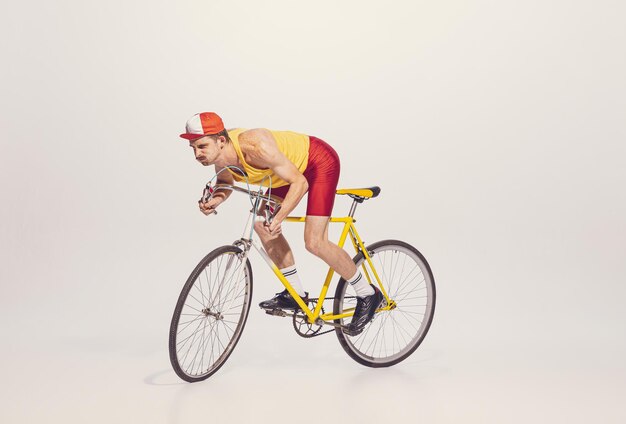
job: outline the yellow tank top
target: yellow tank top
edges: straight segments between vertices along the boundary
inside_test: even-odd
[[[287,131],[277,131],[269,130],[272,134],[276,141],[279,149],[296,167],[300,172],[304,172],[308,164],[309,148],[310,141],[308,135]],[[267,176],[271,176],[272,187],[275,188],[290,184],[279,177],[270,169],[258,169],[247,164],[241,150],[238,138],[246,129],[237,128],[228,131],[229,136],[245,172],[248,176],[248,180],[250,184],[259,185],[262,179]],[[244,183],[246,179],[235,171],[229,169],[235,180]],[[269,179],[263,182],[262,186],[269,186]]]

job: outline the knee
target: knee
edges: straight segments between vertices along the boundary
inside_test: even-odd
[[[305,246],[307,250],[308,251],[316,256],[319,256],[322,246],[324,242],[323,239],[319,238],[308,238],[306,239],[305,240]]]

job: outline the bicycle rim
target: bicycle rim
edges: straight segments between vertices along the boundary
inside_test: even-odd
[[[414,352],[426,335],[432,321],[435,304],[435,286],[431,270],[424,257],[413,247],[403,242],[390,240],[376,243],[368,247],[369,254],[385,289],[390,299],[397,305],[393,309],[376,313],[373,319],[359,335],[349,336],[338,330],[337,335],[346,352],[354,359],[367,366],[380,367],[393,365],[405,359]],[[335,313],[356,306],[356,298],[348,287],[348,283],[343,280],[338,285],[335,304]],[[360,253],[354,260],[360,270],[364,260]],[[349,324],[351,317],[339,320],[342,325]]]
[[[242,251],[234,246],[225,246],[215,250],[205,257],[192,272],[179,297],[170,328],[170,359],[176,373],[185,381],[193,382],[206,379],[220,368],[230,356],[240,337],[247,319],[252,293],[252,273],[249,261],[243,257]]]

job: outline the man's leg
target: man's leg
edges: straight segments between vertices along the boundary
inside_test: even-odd
[[[354,263],[346,251],[334,243],[330,242],[328,238],[328,229],[329,217],[319,216],[311,216],[307,215],[305,222],[305,245],[307,250],[316,256],[320,258],[345,279],[348,280],[353,277],[357,270]]]
[[[295,262],[292,251],[286,239],[282,234],[275,238],[268,237],[267,234],[263,230],[264,222],[255,222],[254,228],[261,241],[263,246],[272,260],[278,267],[280,269],[293,266]]]
[[[357,296],[357,304],[351,321],[346,331],[353,336],[362,332],[366,325],[371,321],[376,309],[380,304],[383,298],[382,293],[376,288],[368,283],[357,268],[345,250],[328,240],[328,217],[312,216],[307,215],[305,225],[305,242],[307,250],[323,260],[346,280],[355,291]]]
[[[255,222],[255,231],[261,240],[263,246],[272,260],[283,274],[297,293],[307,302],[308,296],[303,287],[296,269],[293,254],[287,241],[282,234],[275,238],[270,237],[263,229],[264,222]],[[293,309],[298,307],[296,302],[286,290],[273,298],[258,304],[265,309]]]

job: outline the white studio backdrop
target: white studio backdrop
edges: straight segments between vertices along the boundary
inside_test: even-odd
[[[569,420],[600,416],[610,423],[625,418],[613,396],[624,389],[625,330],[626,174],[626,78],[626,5],[616,1],[467,1],[331,2],[255,1],[103,2],[54,1],[3,2],[0,17],[0,119],[2,207],[0,211],[0,310],[5,336],[2,342],[3,422],[28,422],[41,417],[107,419],[90,414],[108,401],[126,413],[126,421],[184,422],[190,410],[201,415],[193,385],[171,394],[166,384],[179,383],[169,366],[166,349],[169,321],[181,286],[198,260],[212,249],[240,237],[248,208],[247,199],[233,195],[215,217],[203,217],[195,204],[214,169],[198,166],[186,142],[177,138],[189,116],[200,111],[218,111],[228,127],[287,129],[318,136],[333,145],[342,159],[340,187],[381,186],[382,194],[357,209],[358,227],[368,242],[394,237],[414,244],[430,260],[438,290],[438,303],[432,330],[409,364],[354,381],[334,380],[344,392],[372,381],[394,390],[391,380],[419,395],[436,396],[419,382],[455,381],[450,375],[477,376],[502,372],[508,378],[478,390],[495,396],[529,371],[541,382],[582,382],[580,391],[563,393],[589,402],[586,410],[573,408]],[[220,384],[251,376],[264,380],[264,369],[281,366],[279,375],[291,383],[304,369],[323,378],[358,367],[348,361],[333,335],[305,343],[291,332],[289,322],[263,315],[254,305],[281,290],[259,257],[253,254],[254,300],[248,327]],[[473,386],[458,383],[455,414],[442,407],[450,387],[438,385],[438,398],[418,413],[399,404],[395,418],[422,417],[434,422],[494,422],[504,420],[505,414],[464,397]],[[304,251],[302,228],[290,223],[285,231],[293,246],[306,289],[316,293],[325,272],[322,262]],[[543,417],[558,417],[559,401],[541,403],[544,393],[527,380],[526,402],[537,401]],[[118,394],[175,405],[165,412],[141,410],[117,398]],[[263,385],[255,379],[251,390],[269,396],[280,382]],[[334,213],[347,213],[349,201],[338,198]],[[594,396],[585,391],[594,383],[600,387]],[[302,400],[320,395],[303,389]],[[37,409],[27,407],[33,398],[42,403]],[[500,400],[500,404],[517,405],[516,399]],[[253,406],[264,406],[262,395]]]

